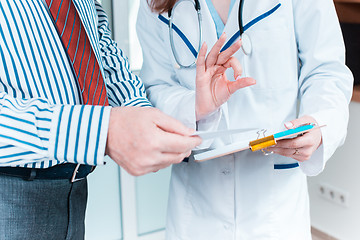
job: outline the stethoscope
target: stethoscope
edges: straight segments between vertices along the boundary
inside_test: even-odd
[[[178,68],[190,68],[196,66],[196,61],[194,60],[191,64],[185,65],[187,64],[182,64],[180,60],[179,61],[179,56],[175,49],[174,36],[173,37],[174,31],[174,26],[173,22],[174,12],[176,8],[181,2],[188,1],[192,2],[193,5],[197,14],[199,33],[199,43],[197,51],[198,53],[202,45],[202,21],[201,8],[199,0],[181,0],[176,2],[172,9],[168,10],[169,24],[169,34],[171,49],[175,59]],[[239,8],[238,13],[238,20],[240,35],[241,40],[242,38],[242,49],[245,55],[251,54],[252,46],[251,41],[248,35],[244,33],[244,28],[242,16],[243,16],[243,10],[244,0],[240,0]]]

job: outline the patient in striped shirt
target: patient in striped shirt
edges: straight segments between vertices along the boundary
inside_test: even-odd
[[[127,58],[112,39],[106,14],[99,3],[93,0],[0,0],[0,213],[0,240],[27,239],[45,240],[52,239],[84,239],[84,221],[87,198],[87,184],[86,177],[98,166],[106,164],[103,156],[107,155],[130,174],[137,176],[158,170],[180,162],[190,155],[192,149],[201,144],[201,138],[192,135],[195,130],[191,129],[169,116],[152,107],[146,96],[143,84],[139,78],[131,72]],[[220,54],[214,47],[207,58],[205,49],[199,56],[197,68],[205,70],[206,61],[216,60]],[[202,79],[208,82],[217,76],[217,71],[199,75]],[[231,58],[232,54],[222,56],[225,63]],[[229,68],[216,62],[214,67]]]
[[[84,219],[87,196],[87,187],[86,176],[93,171],[95,166],[104,164],[104,155],[109,155],[114,161],[133,175],[140,175],[160,169],[181,161],[202,141],[198,138],[190,136],[194,131],[152,107],[146,97],[144,86],[138,77],[131,73],[127,59],[111,38],[107,17],[101,6],[93,0],[0,0],[0,213],[0,239],[84,239]]]

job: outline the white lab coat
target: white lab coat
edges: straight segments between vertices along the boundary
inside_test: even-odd
[[[284,122],[306,115],[312,115],[320,125],[328,125],[322,130],[322,144],[309,161],[300,163],[300,167],[280,170],[274,169],[274,165],[297,162],[295,160],[277,155],[264,156],[261,152],[246,151],[201,163],[191,161],[173,166],[168,209],[167,228],[167,240],[196,240],[265,239],[302,240],[311,239],[310,231],[309,206],[306,175],[317,175],[323,170],[325,163],[332,155],[337,147],[343,143],[346,134],[348,118],[348,105],[352,92],[352,74],[344,64],[344,43],[332,0],[293,0],[287,1],[271,0],[245,1],[243,17],[244,25],[281,3],[280,7],[272,14],[253,25],[244,32],[250,36],[252,43],[252,52],[248,57],[240,50],[235,54],[244,68],[244,76],[250,76],[256,79],[256,85],[237,91],[221,108],[206,119],[196,122],[195,115],[195,69],[178,69],[170,47],[168,26],[158,19],[158,14],[149,11],[146,0],[142,0],[138,16],[137,31],[143,50],[144,61],[141,76],[147,88],[148,97],[157,108],[178,119],[188,126],[200,130],[207,130],[241,128],[265,128],[275,130],[282,130]],[[190,7],[177,9],[179,27],[196,48],[198,38],[196,16]],[[214,22],[207,7],[205,0],[200,0],[202,16],[203,39],[211,49],[217,38]],[[224,30],[229,40],[239,29],[238,22],[238,11],[239,1],[236,1]],[[240,134],[202,143],[201,148],[212,148],[241,140],[244,136]],[[176,38],[179,55],[186,58],[189,51],[183,43]],[[232,70],[227,70],[228,78],[233,79]],[[163,17],[168,18],[167,12]]]

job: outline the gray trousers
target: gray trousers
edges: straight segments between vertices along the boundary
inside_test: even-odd
[[[84,239],[84,222],[87,199],[87,179],[72,183],[68,180],[40,180],[26,181],[19,178],[7,176],[0,174],[0,240],[20,240],[24,239],[49,240],[61,240],[79,240]]]

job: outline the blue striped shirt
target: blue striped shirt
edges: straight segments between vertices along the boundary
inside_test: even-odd
[[[0,0],[0,166],[14,166],[44,168],[65,162],[95,165],[104,164],[104,155],[111,107],[81,105],[82,99],[72,68],[47,8],[42,0]],[[107,17],[101,6],[93,0],[73,0],[87,33],[93,49],[97,58],[105,81],[110,106],[151,106],[146,97],[144,86],[137,76],[131,73],[128,61],[122,52],[111,38]]]

